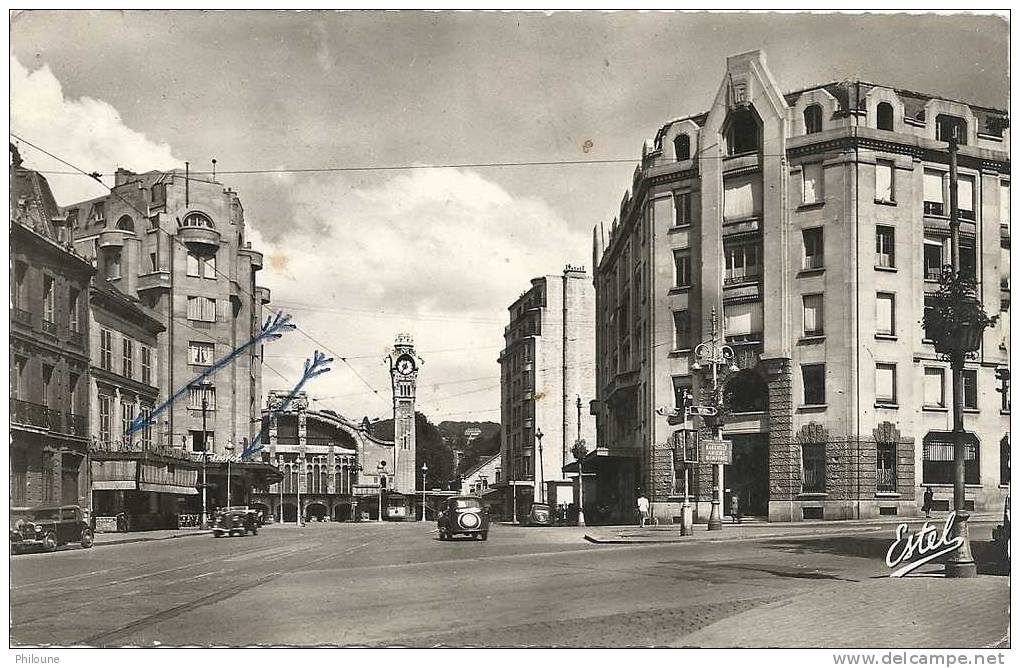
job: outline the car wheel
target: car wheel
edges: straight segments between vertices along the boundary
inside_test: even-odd
[[[80,543],[82,547],[87,549],[93,547],[94,543],[94,535],[91,529],[84,529],[81,538]]]
[[[484,532],[479,534],[480,540],[485,541],[487,541],[488,533],[489,532]]]
[[[446,533],[443,529],[439,529],[438,534],[439,540],[442,541],[446,541],[447,537]]]
[[[43,541],[43,550],[47,552],[52,552],[56,550],[58,546],[58,541],[56,533],[50,532],[44,536]]]

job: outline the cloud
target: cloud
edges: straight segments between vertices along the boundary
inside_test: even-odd
[[[175,157],[167,144],[155,142],[126,125],[115,108],[106,102],[87,97],[72,99],[65,97],[62,87],[47,65],[31,72],[12,56],[10,60],[10,75],[11,97],[10,108],[12,132],[88,172],[98,171],[104,174],[104,182],[112,185],[114,169],[119,166],[138,171],[183,166],[183,162]],[[59,204],[65,204],[101,195],[107,191],[84,175],[46,174]],[[71,171],[69,167],[22,143],[19,148],[27,166],[46,172],[57,171]]]

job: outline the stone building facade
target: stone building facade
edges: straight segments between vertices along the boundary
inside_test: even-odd
[[[72,250],[67,224],[60,213],[45,177],[24,167],[17,151],[13,146],[10,173],[10,420],[10,501],[12,506],[33,506],[43,504],[77,504],[88,508],[88,456],[89,311],[89,284],[93,271],[91,264]]]
[[[942,266],[949,263],[948,135],[959,131],[961,265],[976,276],[985,310],[1000,317],[965,372],[966,428],[976,436],[968,456],[968,504],[982,510],[1000,510],[1008,493],[1009,347],[1009,134],[1007,112],[871,83],[837,82],[783,94],[758,51],[730,57],[710,111],[666,123],[645,146],[617,220],[594,229],[598,388],[597,415],[600,450],[629,461],[635,483],[653,502],[653,513],[666,521],[678,516],[684,467],[672,445],[674,430],[654,409],[675,406],[687,388],[699,403],[724,405],[724,436],[733,442],[733,463],[725,467],[721,488],[738,494],[743,512],[776,520],[831,519],[916,514],[922,485],[933,486],[937,505],[945,506],[952,493],[946,434],[951,428],[950,373],[922,332],[923,312]],[[712,394],[710,375],[695,366],[694,348],[710,336],[713,312],[735,360],[723,367],[719,395]],[[691,471],[697,518],[707,519],[712,493],[712,467],[696,464]],[[596,478],[596,497],[616,481]]]
[[[561,275],[547,275],[532,279],[530,288],[509,306],[510,322],[505,329],[505,346],[498,359],[501,369],[501,409],[502,419],[501,460],[507,517],[512,516],[511,507],[516,497],[519,517],[532,500],[553,503],[573,503],[573,483],[563,469],[574,461],[572,448],[577,439],[584,439],[590,452],[596,450],[595,425],[588,406],[594,395],[594,291],[585,269],[567,266]],[[543,436],[540,443],[535,436],[540,429]],[[539,444],[543,455],[539,460]]]
[[[225,457],[231,444],[236,450],[257,431],[261,413],[261,347],[253,346],[214,373],[205,386],[187,387],[212,364],[252,339],[268,311],[262,310],[269,300],[269,291],[256,285],[256,274],[262,267],[262,257],[245,239],[244,211],[237,193],[212,180],[188,176],[183,170],[155,171],[138,174],[118,168],[111,194],[65,207],[68,223],[73,229],[76,249],[95,264],[99,276],[152,312],[165,329],[157,337],[154,372],[164,399],[185,388],[185,396],[157,414],[151,441],[157,444]],[[207,406],[203,429],[202,398]]]

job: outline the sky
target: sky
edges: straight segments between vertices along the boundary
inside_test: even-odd
[[[398,332],[410,332],[424,361],[419,377],[418,408],[434,420],[499,420],[499,357],[509,304],[539,275],[561,273],[566,263],[591,268],[591,228],[615,216],[645,142],[668,120],[705,111],[721,83],[726,56],[761,49],[779,86],[787,92],[826,81],[857,78],[1004,109],[1008,107],[1008,23],[990,15],[819,14],[363,12],[29,11],[11,15],[11,131],[87,172],[99,171],[108,185],[117,166],[139,171],[179,167],[208,171],[215,157],[219,181],[240,193],[252,243],[267,256],[258,283],[272,289],[272,308],[288,312],[301,329],[266,347],[264,389],[290,388],[315,349],[344,358],[307,388],[318,406],[354,417],[390,415],[389,378],[383,359]],[[61,205],[106,192],[87,177],[51,173],[47,176]],[[25,165],[46,172],[67,171],[67,167],[23,144]],[[618,160],[608,163],[435,168],[444,165]],[[230,174],[238,170],[278,170],[273,173]],[[343,167],[341,172],[288,171]]]

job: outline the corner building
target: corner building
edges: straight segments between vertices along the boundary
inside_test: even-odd
[[[684,465],[672,447],[674,429],[654,409],[676,405],[683,388],[691,388],[697,404],[711,404],[711,372],[695,366],[695,346],[711,337],[713,310],[721,336],[735,353],[733,370],[723,366],[724,437],[733,443],[732,464],[725,466],[720,487],[726,513],[732,493],[738,494],[742,513],[779,521],[913,515],[920,510],[922,484],[934,487],[936,508],[948,509],[952,498],[951,372],[927,341],[922,326],[926,297],[937,289],[940,268],[950,262],[948,136],[959,130],[959,200],[962,268],[975,274],[986,312],[1000,317],[965,370],[965,427],[973,436],[967,459],[967,506],[1001,511],[1009,485],[1009,133],[1006,112],[866,82],[836,82],[784,94],[767,69],[762,52],[731,56],[710,111],[668,123],[647,143],[616,221],[594,229],[598,401],[594,404],[600,450],[631,459],[639,487],[651,499],[653,514],[667,523],[680,515]],[[712,497],[712,466],[691,465],[696,520],[706,521]],[[602,477],[595,486],[619,483]]]

